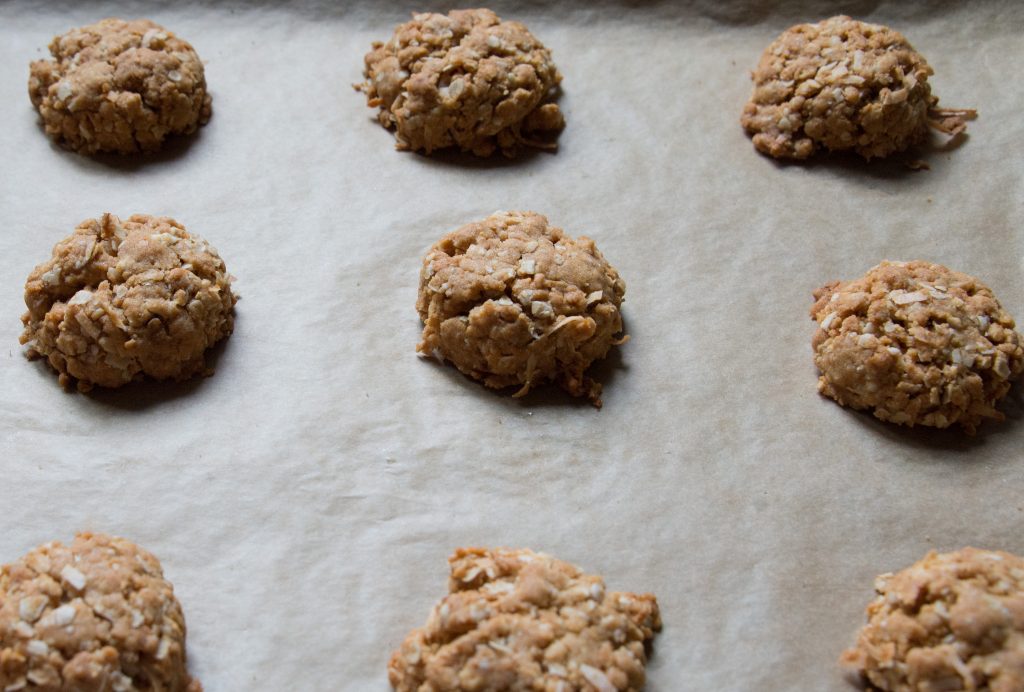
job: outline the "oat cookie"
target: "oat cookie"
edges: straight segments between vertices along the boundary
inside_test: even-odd
[[[496,150],[513,157],[521,145],[553,149],[553,137],[565,126],[562,113],[553,101],[561,78],[549,51],[521,23],[502,20],[488,9],[453,10],[447,14],[414,14],[413,20],[399,26],[388,43],[375,43],[365,58],[364,83],[355,86],[366,94],[369,107],[379,107],[378,121],[386,128],[395,128],[397,148],[426,152],[452,147],[486,157]]]
[[[933,551],[913,565],[897,573],[878,576],[874,585],[879,596],[867,606],[867,624],[860,632],[855,646],[843,653],[839,663],[857,675],[868,688],[893,692],[936,692],[957,690],[983,692],[1019,692],[1024,689],[1024,559],[1005,552],[968,548],[942,555]]]
[[[766,50],[753,74],[754,92],[740,119],[758,151],[776,158],[805,159],[824,148],[832,152],[853,151],[867,159],[889,156],[923,140],[930,126],[952,135],[964,130],[966,120],[975,117],[974,111],[939,110],[927,79],[934,71],[900,33],[887,27],[860,22],[843,15],[814,24],[801,24],[786,30]]]
[[[388,663],[389,679],[398,692],[492,692],[515,690],[546,692],[592,692],[641,691],[645,682],[646,647],[662,624],[654,595],[606,591],[602,577],[582,573],[577,567],[540,553],[524,550],[467,548],[457,550],[450,560],[449,592],[432,611],[425,627],[412,631]]]
[[[812,340],[815,363],[820,370],[819,391],[843,405],[871,411],[877,418],[899,424],[944,427],[957,423],[970,433],[985,419],[1001,420],[1005,417],[994,406],[1010,390],[1010,382],[1024,371],[1024,337],[1014,331],[1015,323],[984,284],[970,276],[924,261],[882,263],[857,280],[829,283],[813,293],[816,299],[810,315],[819,324]]]
[[[516,397],[526,394],[532,386],[553,380],[574,396],[586,396],[599,407],[601,386],[583,374],[589,365],[625,339],[618,336],[623,328],[619,310],[626,285],[588,237],[571,238],[549,223],[544,216],[530,212],[499,212],[481,221],[470,223],[444,236],[427,253],[421,270],[417,309],[425,326],[418,352],[451,361],[459,370],[493,388],[519,387]]]
[[[59,144],[80,153],[114,152],[124,154],[157,150],[168,136],[191,133],[208,121],[211,113],[211,98],[206,88],[203,64],[190,44],[157,24],[145,19],[130,21],[112,18],[76,29],[54,38],[50,45],[53,60],[36,60],[30,65],[29,96],[41,117],[46,133]]]
[[[67,386],[72,378],[77,378],[79,390],[86,391],[93,385],[118,387],[143,376],[159,379],[185,379],[204,370],[203,352],[232,332],[234,297],[224,263],[213,248],[172,219],[136,214],[123,221],[108,213],[98,220],[90,219],[80,224],[72,235],[55,245],[51,259],[35,268],[26,282],[25,301],[29,310],[22,318],[25,328],[20,341],[29,346],[28,357],[44,356],[60,375],[61,384]]]
[[[171,584],[164,577],[158,559],[126,539],[81,532],[68,547],[56,541],[42,545],[15,562],[0,568],[0,689],[7,691],[32,690],[91,692],[201,692],[201,685],[190,678],[186,670],[185,621]]]

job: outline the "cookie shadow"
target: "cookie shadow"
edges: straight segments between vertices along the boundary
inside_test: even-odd
[[[419,163],[429,167],[449,167],[482,170],[491,170],[513,168],[525,166],[545,155],[552,156],[556,154],[558,150],[545,150],[533,148],[523,148],[513,159],[498,153],[485,157],[477,156],[471,153],[449,148],[427,154],[420,152],[398,152],[412,157]]]
[[[140,411],[166,404],[190,395],[205,385],[208,379],[216,376],[215,372],[221,359],[230,347],[231,338],[226,338],[205,352],[206,373],[183,381],[142,379],[115,389],[96,387],[85,393],[85,397],[100,405],[124,411]]]
[[[128,173],[132,173],[148,167],[171,163],[183,159],[202,137],[202,127],[190,135],[175,135],[166,140],[158,151],[130,154],[100,153],[84,155],[63,147],[51,140],[51,149],[67,159],[73,165],[85,170],[110,170]]]
[[[556,407],[598,410],[584,397],[574,397],[554,383],[549,382],[539,386],[521,397],[513,397],[518,387],[509,387],[501,389],[492,389],[460,371],[449,362],[440,363],[433,358],[422,358],[432,366],[472,395],[483,399],[496,401],[510,408],[525,409]],[[607,392],[619,371],[628,370],[622,359],[621,349],[615,347],[604,359],[592,365],[586,372],[589,377],[602,384],[603,394]]]
[[[529,392],[524,396],[512,399],[519,409],[524,409],[555,407],[567,407],[598,411],[587,398],[573,396],[554,383],[546,383],[545,385]],[[620,372],[628,370],[628,366],[624,363],[620,348],[613,348],[605,358],[591,365],[586,372],[587,376],[602,385],[602,398],[610,391],[617,376]]]
[[[1014,388],[1001,402],[999,408],[1007,419],[1003,421],[986,421],[981,424],[974,435],[969,435],[957,426],[941,429],[932,428],[925,426],[916,426],[912,428],[879,420],[868,412],[844,409],[861,426],[869,429],[877,435],[895,443],[918,449],[949,452],[964,456],[957,463],[990,462],[990,459],[970,455],[971,452],[980,448],[1000,435],[1010,434],[1024,417],[1024,396],[1019,388]]]
[[[965,144],[970,137],[965,131],[947,139],[932,134],[926,142],[899,153],[884,158],[867,160],[853,152],[822,153],[807,160],[769,159],[778,171],[801,168],[811,171],[829,171],[850,179],[870,182],[927,181],[927,174],[940,155],[951,153]]]

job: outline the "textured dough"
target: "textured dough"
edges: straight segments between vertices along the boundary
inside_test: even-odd
[[[45,356],[65,387],[73,376],[83,392],[95,384],[116,388],[144,375],[158,379],[185,379],[204,370],[203,352],[232,332],[234,299],[225,265],[213,248],[172,219],[136,214],[123,221],[108,213],[99,220],[89,219],[80,224],[73,234],[56,245],[51,259],[35,268],[26,282],[25,301],[29,310],[22,318],[25,328],[20,342],[29,345],[28,356]]]
[[[645,684],[646,647],[662,624],[654,595],[606,591],[603,580],[547,555],[526,550],[468,548],[457,550],[450,560],[449,594],[434,608],[424,628],[413,630],[388,662],[389,679],[398,692],[496,692],[508,690],[546,692],[638,692]]]
[[[386,128],[395,128],[397,148],[426,152],[451,146],[486,157],[497,149],[512,157],[520,145],[552,148],[552,136],[562,129],[565,121],[557,105],[551,102],[562,79],[548,51],[521,23],[502,20],[488,9],[456,10],[443,14],[415,14],[413,20],[399,26],[388,43],[375,43],[365,58],[364,83],[356,86],[366,94],[369,107],[379,107],[378,121]]]
[[[819,391],[843,405],[871,410],[876,417],[893,423],[945,427],[957,423],[970,433],[985,419],[1001,420],[1005,417],[994,408],[1010,389],[1011,381],[1024,371],[1024,338],[1014,330],[1014,319],[1004,311],[988,287],[972,277],[926,261],[882,262],[863,277],[849,282],[832,282],[814,292],[816,300],[810,316],[819,323],[812,340],[815,363],[820,370]]]
[[[493,388],[518,386],[520,396],[536,385],[553,379],[574,396],[587,396],[600,407],[600,385],[583,374],[592,362],[605,356],[611,346],[623,342],[615,336],[623,330],[620,309],[626,285],[588,237],[568,238],[561,229],[550,226],[544,216],[530,212],[499,212],[481,221],[470,223],[444,236],[425,256],[421,272],[417,308],[425,327],[417,351],[451,361],[459,370]]]
[[[1024,689],[1024,559],[1005,552],[966,548],[947,554],[929,553],[924,559],[895,574],[884,574],[876,579],[877,598],[867,607],[868,624],[860,631],[856,645],[843,653],[839,663],[859,675],[869,688],[894,692],[938,692],[959,690],[981,692],[1019,692]]]
[[[80,692],[201,692],[201,686],[186,672],[185,621],[171,584],[164,577],[157,558],[125,539],[81,532],[68,547],[56,541],[42,545],[15,562],[0,568],[0,689],[10,692],[29,690]]]
[[[887,27],[860,22],[845,16],[837,16],[815,24],[800,24],[785,31],[766,49],[753,76],[755,87],[750,101],[745,107],[740,121],[760,152],[778,158],[806,159],[823,147],[833,152],[853,151],[868,159],[897,153],[924,139],[930,125],[952,135],[965,129],[964,120],[974,116],[974,111],[939,111],[927,79],[934,71],[900,33]]]
[[[113,152],[124,154],[158,150],[167,136],[191,133],[208,121],[211,113],[211,98],[206,89],[203,65],[191,45],[157,24],[145,19],[132,21],[110,18],[55,37],[49,47],[54,60],[37,60],[30,64],[29,94],[42,119],[46,133],[56,142],[80,153]]]

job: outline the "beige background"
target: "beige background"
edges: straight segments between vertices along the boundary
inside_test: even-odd
[[[494,6],[504,15],[523,20],[552,50],[565,79],[562,102],[568,121],[559,152],[511,162],[401,154],[349,84],[360,79],[362,54],[408,16],[411,5],[365,2],[361,4],[0,4],[0,344],[0,563],[12,560],[39,543],[87,529],[129,536],[159,556],[186,610],[192,668],[210,690],[386,690],[386,657],[445,590],[446,557],[456,545],[532,546],[604,575],[611,588],[657,593],[666,623],[651,660],[648,690],[842,690],[836,658],[854,637],[876,573],[903,567],[930,550],[976,545],[1024,553],[1023,404],[1019,391],[1004,406],[1010,420],[977,435],[894,428],[818,398],[809,347],[811,290],[830,279],[855,277],[883,258],[934,260],[982,277],[1012,313],[1024,317],[1024,190],[1020,158],[1024,6],[1018,3],[845,3],[840,9],[900,28],[936,69],[933,86],[945,105],[980,109],[966,142],[953,152],[929,152],[930,172],[845,160],[782,166],[756,154],[737,122],[760,51],[787,25],[832,14],[835,5],[709,2],[693,9],[669,3]],[[414,355],[419,328],[414,306],[419,257],[441,233],[498,209],[537,209],[572,234],[590,234],[629,284],[624,312],[632,340],[597,371],[607,384],[601,412],[550,391],[513,401]],[[242,295],[235,334],[217,356],[215,377],[182,385],[137,385],[115,393],[65,394],[43,364],[26,362],[17,343],[23,279],[80,220],[106,212],[170,214],[220,249]],[[190,40],[207,63],[215,116],[198,137],[146,162],[84,158],[53,147],[41,132],[26,94],[28,67],[55,34],[111,14],[150,16]]]

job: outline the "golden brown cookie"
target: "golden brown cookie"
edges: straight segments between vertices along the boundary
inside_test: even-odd
[[[585,376],[584,371],[612,347],[623,342],[620,309],[626,285],[588,237],[567,237],[560,228],[550,226],[544,216],[530,212],[499,212],[481,221],[470,223],[444,236],[427,253],[421,270],[417,308],[424,326],[419,352],[451,361],[459,370],[493,388],[519,387],[517,396],[546,381],[556,381],[573,396],[588,396],[599,407],[601,386]]]
[[[211,113],[211,98],[206,88],[203,64],[190,44],[157,24],[145,19],[130,21],[112,18],[73,30],[54,38],[49,47],[54,60],[37,60],[30,65],[29,96],[40,115],[46,132],[55,142],[80,153],[113,152],[123,154],[157,150],[168,136],[191,133],[208,121]]]
[[[1024,559],[1006,552],[966,549],[942,555],[932,551],[924,559],[897,573],[880,575],[874,584],[878,597],[866,607],[868,623],[860,632],[855,646],[843,653],[839,663],[857,675],[869,689],[890,692],[933,692],[957,690],[983,692],[1019,692],[1024,689]]]
[[[0,568],[0,689],[7,691],[34,690],[89,692],[126,692],[133,691],[201,692],[201,684],[191,679],[186,670],[185,621],[171,584],[164,578],[158,559],[125,539],[81,532],[68,547],[56,541],[42,545],[15,562]]]
[[[870,270],[864,277],[846,282],[832,282],[813,292],[816,299],[810,315],[819,324],[812,340],[815,363],[820,370],[819,391],[843,405],[871,411],[877,418],[899,424],[944,427],[957,423],[970,433],[985,419],[1001,420],[1005,417],[994,407],[1009,391],[1012,381],[1024,371],[1024,337],[1014,331],[1015,323],[984,284],[970,276],[924,261],[884,262]]]
[[[51,259],[35,268],[26,282],[25,300],[29,310],[22,318],[25,328],[20,341],[29,346],[29,357],[44,356],[60,376],[61,383],[66,386],[70,377],[77,378],[79,389],[86,391],[93,385],[116,388],[144,375],[157,379],[185,379],[204,370],[204,352],[232,332],[234,299],[225,265],[213,248],[172,219],[136,214],[123,221],[109,213],[100,218],[83,221],[72,235],[55,245]]]
[[[413,20],[399,26],[388,43],[375,43],[365,58],[364,83],[355,86],[366,94],[369,107],[380,107],[378,119],[385,128],[395,128],[397,148],[426,152],[452,147],[486,157],[497,149],[512,157],[521,145],[553,148],[553,136],[564,127],[564,118],[554,102],[561,76],[551,59],[551,53],[521,23],[502,20],[488,9],[454,10],[446,15],[430,13],[414,14]]]
[[[869,159],[899,152],[924,139],[930,126],[952,135],[965,129],[965,120],[975,117],[973,111],[938,110],[927,79],[934,71],[900,33],[887,27],[860,22],[843,15],[814,24],[800,24],[785,31],[766,49],[753,76],[755,87],[750,101],[745,107],[740,121],[759,152],[778,158],[805,159],[824,148],[832,152],[851,151]]]
[[[603,580],[547,555],[526,550],[466,548],[457,550],[450,559],[449,593],[433,609],[425,627],[412,631],[388,663],[389,680],[398,692],[494,692],[514,690],[552,692],[638,692],[645,684],[646,648],[662,625],[654,595],[606,591]]]

